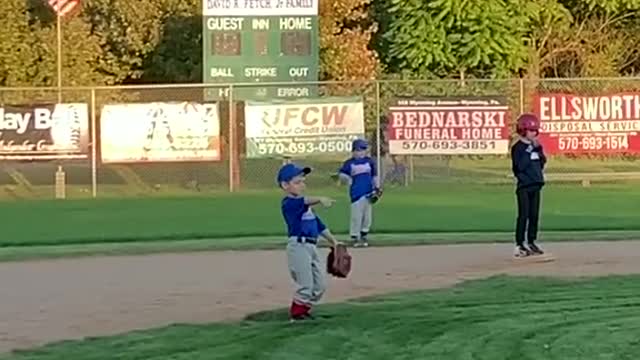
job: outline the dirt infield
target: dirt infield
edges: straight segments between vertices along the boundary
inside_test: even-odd
[[[252,312],[287,306],[292,288],[287,273],[284,251],[261,251],[257,252],[212,252],[208,253],[89,258],[0,264],[0,352],[35,346],[54,341],[111,334],[177,323],[195,323],[238,319]],[[578,243],[548,244],[547,249],[553,251],[556,261],[547,263],[519,262],[510,258],[510,245],[468,245],[354,249],[354,273],[349,280],[332,280],[325,301],[333,302],[345,299],[400,290],[447,286],[463,280],[504,273],[564,276],[588,276],[610,274],[640,273],[640,242]]]

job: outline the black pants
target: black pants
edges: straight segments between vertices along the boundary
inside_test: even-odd
[[[540,198],[541,190],[538,186],[531,188],[524,188],[516,190],[518,212],[516,224],[516,245],[521,245],[525,244],[525,234],[529,244],[535,243],[537,237],[539,216],[540,204]]]

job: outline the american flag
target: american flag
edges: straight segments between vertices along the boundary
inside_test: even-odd
[[[80,0],[47,0],[49,4],[56,13],[61,17],[66,15],[76,8],[76,6],[80,4]]]

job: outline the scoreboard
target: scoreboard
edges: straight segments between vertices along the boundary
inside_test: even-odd
[[[317,87],[309,84],[293,85],[259,85],[268,82],[312,82],[318,80],[319,46],[318,23],[318,0],[203,0],[203,79],[206,84],[255,83],[251,86],[241,86],[234,88],[233,99],[244,100],[287,99],[316,96]],[[207,90],[206,100],[214,100],[229,97],[228,88],[215,88]]]

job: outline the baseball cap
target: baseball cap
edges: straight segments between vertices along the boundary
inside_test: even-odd
[[[368,146],[368,142],[366,140],[362,139],[357,139],[352,142],[352,151],[358,151],[367,150]]]
[[[302,167],[293,163],[289,163],[282,166],[279,171],[277,177],[277,182],[278,186],[283,182],[287,182],[291,181],[295,177],[301,175],[308,175],[311,171],[311,167]]]

